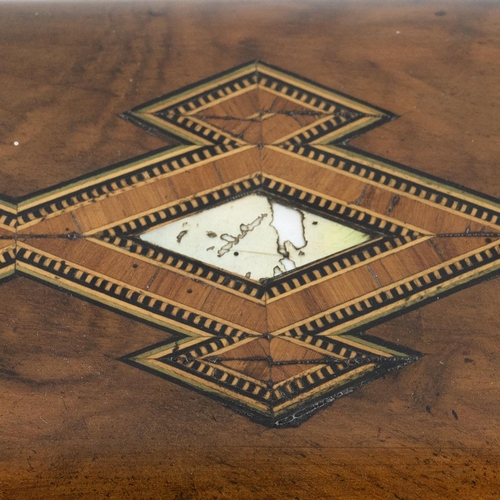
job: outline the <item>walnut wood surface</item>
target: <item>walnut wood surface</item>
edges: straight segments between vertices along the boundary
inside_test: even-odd
[[[487,281],[371,329],[368,333],[427,354],[418,363],[380,379],[338,401],[296,429],[268,430],[204,397],[116,361],[121,356],[167,338],[169,334],[29,280],[22,277],[0,286],[0,498],[159,498],[176,499],[499,498],[500,405],[498,281]],[[350,142],[355,146],[493,196],[499,196],[499,96],[500,7],[490,3],[403,2],[243,3],[88,4],[0,5],[0,148],[1,194],[21,196],[165,145],[161,141],[119,119],[117,114],[147,100],[251,59],[261,59],[399,114],[400,118]],[[74,219],[46,221],[47,233],[73,228]],[[66,249],[76,253],[89,252],[92,242],[81,241]],[[157,284],[180,295],[183,286],[164,280]],[[440,251],[454,254],[453,241],[442,241]],[[136,280],[147,280],[152,271],[146,266]],[[242,163],[243,176],[252,165]],[[57,247],[57,239],[45,243]]]

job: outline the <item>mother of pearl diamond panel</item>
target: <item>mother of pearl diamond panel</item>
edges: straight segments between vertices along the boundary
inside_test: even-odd
[[[366,234],[315,214],[287,205],[270,197],[259,194],[252,194],[175,221],[145,233],[141,237],[144,241],[254,280],[261,280],[271,278],[367,241],[371,238]]]

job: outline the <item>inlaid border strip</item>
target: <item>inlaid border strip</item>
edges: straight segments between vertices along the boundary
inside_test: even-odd
[[[11,211],[0,205],[0,226],[10,231],[15,232],[17,223],[17,218],[15,209]],[[0,204],[2,203],[0,199]]]
[[[272,144],[276,145],[285,144],[307,144],[326,141],[329,137],[334,136],[342,137],[349,132],[363,124],[372,123],[380,120],[379,118],[367,117],[363,115],[361,118],[357,116],[350,117],[341,115],[328,115],[320,118],[316,121],[276,140]]]
[[[104,173],[99,176],[91,177],[81,188],[59,188],[64,192],[60,195],[57,194],[57,187],[38,202],[33,202],[29,199],[19,204],[18,221],[19,225],[28,224],[54,214],[58,214],[74,207],[97,201],[110,195],[119,193],[127,189],[132,189],[157,178],[187,167],[193,166],[231,152],[233,148],[223,145],[213,145],[205,147],[184,147],[172,152],[167,150],[164,154],[158,154],[159,158],[155,160],[151,154],[141,161],[131,160],[127,163],[135,167],[127,170],[126,165],[117,172],[113,170],[109,176]],[[28,208],[22,208],[27,204]]]
[[[317,390],[322,385],[362,366],[374,365],[368,356],[360,354],[362,350],[358,348],[356,358],[349,360],[338,361],[331,363],[320,363],[296,376],[269,387],[263,382],[243,373],[239,373],[222,365],[216,365],[202,359],[184,356],[184,350],[180,349],[175,355],[169,354],[155,360],[170,366],[174,366],[179,370],[184,371],[187,377],[192,376],[207,382],[215,383],[237,394],[244,396],[269,407],[270,410],[281,405],[285,406],[297,403],[295,399],[313,390]],[[362,360],[357,360],[358,357],[367,358]],[[381,363],[388,362],[385,358]],[[204,345],[211,341],[204,341]]]
[[[420,237],[418,233],[385,218],[376,216],[360,208],[326,198],[276,179],[258,175],[195,197],[188,198],[163,209],[144,214],[139,217],[117,225],[95,236],[97,243],[101,241],[154,262],[162,264],[171,269],[186,272],[197,278],[202,279],[258,300],[271,299],[323,279],[342,270],[359,265],[368,260],[413,243]],[[265,280],[261,283],[234,274],[166,249],[148,243],[140,239],[137,235],[157,226],[217,205],[227,202],[236,197],[257,192],[275,197],[309,210],[320,215],[343,223],[347,222],[363,231],[379,237],[350,249],[318,260],[280,278]]]
[[[231,346],[235,346],[247,337],[236,339],[225,337],[203,340],[178,348],[174,342],[167,342],[148,347],[123,357],[122,361],[156,375],[179,382],[229,404],[233,409],[267,425],[278,426],[295,425],[324,404],[350,392],[366,381],[371,380],[392,370],[416,361],[422,354],[398,346],[398,351],[388,350],[394,354],[374,355],[365,349],[364,345],[345,344],[341,339],[307,336],[316,348],[320,347],[325,354],[344,353],[343,360],[334,359],[312,364],[301,373],[270,386],[261,381],[222,365],[213,364],[202,358]],[[382,341],[379,348],[385,349]]]
[[[16,263],[16,255],[15,244],[0,249],[0,281],[4,280],[4,279],[9,277],[15,273]]]
[[[277,330],[274,335],[283,334],[287,336],[295,337],[307,334],[316,335],[339,335],[345,330],[352,329],[352,323],[356,321],[355,327],[360,327],[382,316],[386,316],[402,308],[408,307],[417,301],[427,299],[438,293],[443,293],[464,283],[497,272],[500,268],[500,245],[497,241],[489,245],[421,272],[353,300],[290,326]]]
[[[122,117],[156,135],[169,134],[187,143],[198,144],[207,144],[211,142],[231,143],[231,140],[244,144],[244,142],[228,132],[194,117],[194,113],[200,112],[212,105],[240,95],[251,90],[261,88],[324,115],[336,116],[340,113],[346,116],[344,120],[319,126],[312,124],[285,138],[297,141],[318,141],[322,136],[326,138],[333,134],[337,139],[362,128],[371,128],[394,118],[393,114],[364,102],[279,69],[261,62],[257,62],[244,65],[232,72],[226,72],[215,76],[193,86],[187,90],[183,89],[138,106],[123,114]],[[345,127],[345,134],[339,131]]]
[[[174,271],[181,271],[193,277],[216,285],[229,291],[238,293],[260,302],[267,298],[271,300],[323,279],[327,278],[344,270],[352,269],[397,249],[401,250],[405,247],[413,244],[417,241],[410,237],[386,237],[364,243],[356,247],[315,262],[283,277],[270,280],[266,283],[260,284],[185,256],[146,243],[134,237],[120,237],[104,237],[93,241],[97,243],[103,242],[116,249],[121,249],[136,255],[144,256],[147,261],[156,263]]]
[[[134,114],[132,118],[138,118],[145,121],[161,133],[171,135],[178,139],[183,139],[188,144],[211,145],[219,144],[234,148],[248,144],[247,142],[226,131],[192,115],[172,114],[167,114],[161,116],[145,114]]]
[[[248,177],[215,189],[197,196],[193,196],[179,200],[161,209],[154,208],[147,213],[123,223],[116,224],[112,227],[107,229],[102,232],[102,237],[108,237],[128,235],[135,235],[160,225],[211,207],[219,205],[238,196],[242,196],[253,193],[262,185],[261,175],[253,175]]]
[[[241,329],[227,322],[222,322],[218,318],[211,316],[164,298],[91,271],[73,263],[69,263],[58,257],[48,254],[28,245],[20,243],[17,252],[17,272],[41,276],[44,280],[61,287],[70,289],[104,303],[131,313],[137,312],[138,316],[165,326],[172,326],[172,322],[182,327],[187,335],[236,336],[247,334],[260,335],[260,333],[245,329]]]
[[[498,224],[500,220],[500,211],[486,208],[476,203],[429,186],[412,180],[413,176],[405,173],[394,174],[385,169],[381,171],[380,166],[375,167],[351,160],[327,150],[327,148],[319,149],[315,146],[303,145],[293,145],[289,146],[281,145],[278,149],[290,152],[300,158],[317,162],[323,166],[328,166],[367,180],[374,184],[379,184],[387,188],[404,193],[421,201],[425,200],[435,205],[443,207],[462,216],[468,216],[485,223]]]
[[[189,114],[198,107],[202,108],[215,102],[216,101],[225,97],[231,97],[231,92],[236,93],[241,93],[256,84],[256,62],[252,61],[218,74],[209,77],[139,105],[131,109],[128,113],[136,113],[153,114],[177,110],[178,113]],[[197,106],[190,106],[189,101],[197,100]]]
[[[284,70],[266,62],[258,61],[256,68],[259,75],[264,75],[269,78],[286,82],[286,84],[297,87],[310,93],[316,95],[320,99],[332,100],[334,102],[346,107],[351,108],[363,114],[377,116],[384,116],[391,120],[397,116],[389,111],[360,99],[346,94],[338,90],[333,89],[307,78],[287,70]]]

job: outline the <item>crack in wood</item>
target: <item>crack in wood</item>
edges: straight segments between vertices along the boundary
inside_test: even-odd
[[[389,205],[385,213],[385,215],[389,215],[392,212],[399,202],[400,198],[397,194],[392,197]]]
[[[461,233],[441,233],[434,235],[437,237],[488,237],[493,238],[500,237],[500,233],[492,232],[466,232],[468,231]]]
[[[73,212],[70,212],[71,217],[80,234],[83,234],[84,232],[82,228],[79,223],[79,222]]]
[[[375,280],[378,286],[380,287],[384,286],[383,285],[380,280],[378,276],[375,272],[371,267],[372,266],[368,265],[366,266],[368,270]]]
[[[222,364],[229,361],[254,362],[267,362],[271,366],[301,365],[311,365],[335,363],[341,363],[347,361],[340,358],[330,357],[321,358],[305,360],[303,359],[286,360],[280,361],[275,360],[270,356],[262,357],[264,356],[259,356],[244,358],[237,357],[233,358],[227,357],[223,358],[215,356],[205,358],[205,361],[215,364]]]
[[[359,197],[358,198],[354,203],[355,205],[359,206],[362,202],[365,196],[369,186],[367,185],[365,185]]]

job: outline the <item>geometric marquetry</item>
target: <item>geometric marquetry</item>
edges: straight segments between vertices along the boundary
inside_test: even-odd
[[[394,114],[261,62],[252,62],[136,107],[122,116],[159,137],[174,136],[181,145],[167,147],[14,202],[0,200],[0,281],[19,273],[64,289],[167,330],[173,335],[168,341],[123,355],[124,362],[219,399],[239,412],[268,426],[296,426],[322,407],[367,382],[418,359],[419,353],[366,336],[363,330],[394,315],[498,273],[500,266],[500,203],[491,198],[345,146],[347,139],[394,119]],[[255,251],[255,247],[246,247],[247,235],[265,219],[270,222],[276,214],[259,210],[253,216],[241,202],[252,199],[289,212],[327,249],[306,259],[306,242],[293,246],[290,236],[276,240],[280,269],[259,275],[256,271],[208,260],[190,248],[202,238],[218,240],[221,255]],[[229,207],[240,207],[235,230],[196,228],[197,221],[218,221]],[[337,228],[343,229],[349,244],[333,245]],[[187,250],[180,243],[190,229],[194,236]],[[312,232],[314,222],[331,229],[322,235]],[[165,241],[148,237],[161,230]],[[288,234],[287,223],[279,234]],[[295,259],[298,265],[284,265]]]
[[[16,243],[15,239],[16,233],[16,208],[14,204],[3,200],[0,197],[0,282],[9,278],[12,277],[15,271],[15,251]]]
[[[164,249],[202,262],[215,268],[220,268],[254,281],[269,280],[307,265],[313,262],[357,246],[370,240],[370,235],[285,202],[281,198],[265,195],[261,192],[255,192],[207,209],[199,210],[188,216],[183,216],[160,225],[138,236],[141,240]]]

